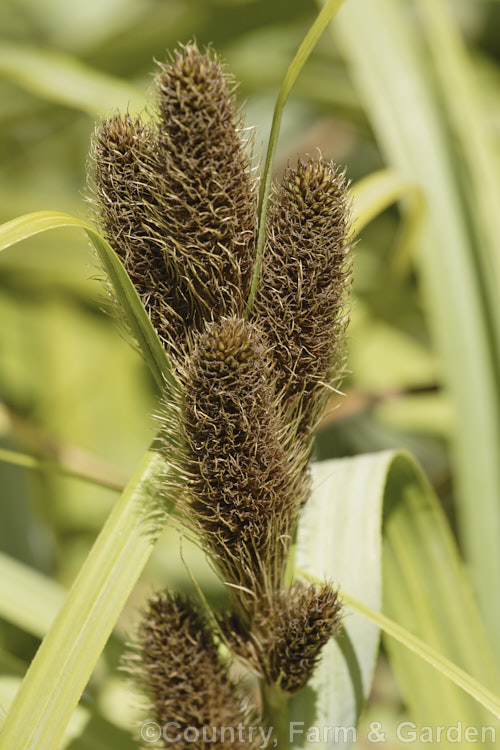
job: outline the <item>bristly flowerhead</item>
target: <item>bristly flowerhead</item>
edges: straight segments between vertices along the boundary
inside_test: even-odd
[[[198,306],[202,319],[214,310],[219,315],[237,314],[242,311],[252,274],[256,222],[254,185],[250,178],[249,159],[242,146],[241,132],[244,124],[235,107],[234,94],[235,80],[223,71],[217,56],[209,51],[202,55],[194,45],[189,45],[180,52],[176,52],[171,65],[161,65],[156,80],[160,118],[160,143],[169,155],[168,189],[169,193],[168,221],[178,229],[167,237],[168,255],[179,258],[179,264],[190,271],[194,286],[192,299]]]
[[[273,349],[276,377],[290,421],[296,424],[298,433],[308,437],[323,409],[329,394],[328,386],[338,385],[344,366],[344,337],[346,322],[345,310],[349,271],[347,260],[349,223],[347,191],[344,174],[321,158],[298,162],[298,167],[287,169],[279,186],[275,189],[269,214],[261,280],[257,292],[252,318],[264,332]]]
[[[273,601],[259,609],[250,629],[246,631],[235,615],[220,619],[221,627],[235,652],[258,672],[267,684],[279,686],[285,692],[294,693],[304,687],[310,679],[318,662],[322,649],[330,638],[339,633],[342,607],[337,591],[328,583],[318,586],[295,583],[290,590],[276,592]]]
[[[297,513],[306,491],[302,469],[293,452],[285,452],[281,440],[279,417],[267,354],[256,327],[240,319],[226,318],[209,326],[198,339],[181,375],[184,388],[184,407],[181,421],[186,449],[187,491],[184,513],[190,519],[220,572],[228,583],[250,589],[256,599],[280,587],[284,571],[284,564],[294,531]]]
[[[167,349],[183,335],[186,304],[176,287],[175,274],[166,261],[164,253],[164,242],[161,231],[164,220],[159,217],[157,178],[157,173],[163,169],[162,164],[164,157],[156,147],[156,133],[151,127],[144,125],[139,118],[133,119],[128,115],[116,114],[97,129],[92,146],[93,175],[95,186],[95,207],[98,221],[104,234],[121,260],[137,291],[155,328]]]
[[[204,321],[242,312],[252,270],[255,227],[255,187],[242,137],[243,123],[235,105],[234,82],[211,51],[202,54],[193,43],[175,52],[171,63],[160,65],[155,84],[157,109],[150,124],[117,115],[103,123],[95,135],[92,152],[95,202],[100,224],[108,240],[123,262],[167,350],[183,351],[189,329],[202,329]]]
[[[349,211],[344,173],[322,159],[309,159],[286,171],[280,185],[274,188],[267,224],[261,275],[249,321],[246,303],[255,266],[256,188],[242,135],[242,120],[235,106],[234,82],[211,50],[201,53],[193,43],[179,48],[167,63],[159,64],[154,87],[156,105],[149,121],[118,114],[103,122],[93,141],[94,200],[101,229],[126,269],[172,362],[176,390],[166,393],[163,421],[164,456],[170,468],[163,484],[164,496],[176,497],[176,513],[201,544],[230,591],[231,613],[219,618],[219,632],[228,646],[280,696],[300,690],[311,677],[324,644],[339,631],[341,605],[332,586],[288,585],[287,564],[299,512],[308,495],[311,436],[332,388],[339,384],[344,366],[345,305],[349,278]],[[247,722],[240,687],[230,679],[206,615],[189,598],[164,594],[151,598],[141,618],[135,650],[127,664],[150,701],[151,716],[161,725],[176,721],[180,728],[234,727]],[[174,746],[203,750],[228,746],[217,739],[178,742]],[[232,746],[254,748],[248,741]]]
[[[220,748],[228,746],[211,730],[246,725],[250,717],[248,710],[244,707],[245,699],[241,686],[230,679],[227,665],[221,661],[206,617],[193,600],[185,596],[162,593],[151,598],[143,612],[135,642],[125,661],[126,668],[149,702],[150,718],[155,720],[162,728],[170,722],[174,722],[170,734],[181,735],[181,740],[174,742],[177,750]],[[216,741],[185,742],[182,738],[187,727],[199,729],[208,728],[207,737]],[[252,750],[255,743],[239,742],[237,733],[233,746],[238,750]],[[158,746],[169,747],[173,743],[164,741]]]
[[[330,584],[325,583],[319,587],[296,584],[291,591],[278,596],[274,608],[270,613],[268,635],[269,650],[263,659],[263,672],[268,681],[279,684],[283,690],[293,693],[305,686],[311,677],[316,666],[322,649],[329,639],[338,633],[341,613],[341,606],[337,593]]]

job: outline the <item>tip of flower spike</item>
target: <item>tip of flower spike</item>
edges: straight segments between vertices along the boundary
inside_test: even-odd
[[[235,105],[233,78],[225,73],[216,55],[209,49],[202,54],[194,43],[175,51],[170,62],[160,63],[156,79],[156,114],[147,125],[129,115],[116,115],[105,121],[96,133],[92,152],[94,192],[99,223],[106,237],[124,264],[162,342],[172,356],[184,355],[188,333],[203,329],[205,321],[242,311],[252,266],[253,240],[255,229],[255,186],[250,174],[250,164],[240,136],[241,117]]]
[[[340,625],[342,605],[338,598],[338,593],[330,584],[326,583],[320,586],[311,585],[306,587],[297,584],[290,592],[289,599],[283,598],[274,615],[275,627],[269,661],[270,677],[277,681],[283,690],[292,693],[304,687],[310,679],[319,660],[321,651],[330,638],[338,634]]]
[[[193,41],[173,52],[170,62],[158,63],[159,69],[155,78],[155,83],[159,98],[159,109],[162,116],[166,117],[180,108],[196,111],[197,106],[204,110],[213,108],[214,114],[217,109],[231,104],[236,84],[233,76],[225,72],[217,55],[211,48],[207,48],[203,53]]]
[[[221,368],[235,370],[250,361],[256,345],[253,331],[250,325],[241,320],[224,320],[219,324],[210,327],[210,336],[206,337],[205,342],[204,359],[206,364],[220,364]]]
[[[328,583],[317,586],[296,583],[290,590],[276,592],[272,600],[262,602],[256,611],[256,615],[249,629],[234,615],[220,618],[221,627],[233,649],[241,658],[253,666],[268,685],[275,685],[285,692],[294,693],[304,687],[310,679],[319,660],[322,649],[329,639],[339,634],[342,606],[336,590]]]
[[[345,171],[339,170],[337,166],[320,158],[318,159],[299,160],[296,168],[288,168],[283,178],[282,186],[285,191],[289,191],[296,203],[296,208],[305,220],[330,214],[331,220],[336,217],[341,218],[341,211],[346,209],[346,192]],[[332,209],[335,215],[331,215]]]

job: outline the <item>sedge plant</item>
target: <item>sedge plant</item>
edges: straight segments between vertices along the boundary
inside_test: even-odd
[[[284,103],[316,40],[343,1],[328,0],[289,67],[278,96],[267,155],[260,181],[256,180],[244,141],[243,122],[234,104],[234,84],[213,53],[188,45],[159,66],[155,87],[156,106],[147,119],[116,113],[97,128],[92,147],[93,208],[100,229],[65,214],[41,211],[0,227],[1,250],[35,233],[69,225],[85,229],[109,278],[109,293],[148,364],[162,394],[158,437],[125,488],[41,645],[0,727],[0,749],[52,750],[62,745],[65,729],[120,612],[168,516],[199,543],[228,590],[226,609],[211,612],[205,603],[169,590],[158,592],[143,606],[125,663],[146,702],[146,714],[160,724],[177,719],[181,727],[274,727],[282,748],[288,746],[288,721],[328,725],[356,723],[370,688],[378,646],[378,628],[387,634],[390,659],[404,689],[413,716],[481,726],[500,714],[499,683],[490,646],[449,526],[429,485],[408,456],[390,452],[311,464],[312,435],[332,389],[339,386],[343,371],[350,247],[354,236],[383,209],[406,194],[417,198],[419,219],[423,208],[418,186],[393,170],[382,170],[348,190],[343,171],[315,156],[289,166],[279,183],[270,188],[272,164]],[[39,636],[55,614],[46,595],[44,623],[23,603],[23,591],[50,590],[34,572],[1,558],[2,613]],[[33,459],[16,455],[15,460],[33,467]],[[418,689],[420,675],[426,675],[424,690]],[[212,733],[210,745],[225,742]]]
[[[161,65],[155,80],[156,108],[147,125],[119,113],[99,127],[93,142],[94,206],[102,231],[124,265],[171,360],[177,388],[164,387],[161,433],[163,454],[169,470],[160,489],[168,498],[176,497],[176,513],[204,550],[229,590],[229,611],[215,614],[216,627],[204,621],[194,602],[166,593],[155,596],[143,610],[134,653],[127,661],[151,701],[151,711],[161,727],[174,720],[184,729],[211,727],[217,732],[231,720],[236,727],[244,713],[238,691],[217,656],[216,639],[261,680],[265,718],[272,724],[275,705],[282,712],[287,695],[302,689],[311,677],[324,644],[338,632],[342,605],[332,584],[289,583],[287,569],[299,511],[310,494],[309,465],[314,427],[343,370],[350,218],[344,172],[316,156],[287,169],[279,185],[274,186],[261,267],[256,267],[256,183],[242,137],[244,127],[234,101],[234,83],[214,53],[190,44],[175,51],[170,62]],[[258,275],[255,300],[250,309],[247,300],[256,268]]]

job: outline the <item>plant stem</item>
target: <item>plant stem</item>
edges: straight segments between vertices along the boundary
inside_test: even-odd
[[[100,471],[93,466],[89,467],[85,466],[72,466],[67,463],[59,462],[26,454],[19,452],[6,449],[0,449],[0,461],[25,468],[35,470],[42,470],[47,469],[55,471],[63,475],[75,478],[99,486],[118,491],[123,491],[125,484],[119,477],[119,472],[111,468],[107,475]],[[113,476],[110,475],[112,470]]]

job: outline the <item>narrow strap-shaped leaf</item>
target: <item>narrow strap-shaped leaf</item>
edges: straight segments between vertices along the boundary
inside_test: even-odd
[[[298,568],[319,579],[332,581],[375,610],[380,610],[382,605],[382,553],[381,520],[386,477],[391,454],[385,453],[378,455],[368,455],[357,461],[346,459],[313,463],[313,492],[302,514],[298,528],[295,562]],[[355,727],[371,685],[379,644],[378,628],[361,616],[349,613],[345,618],[342,638],[330,640],[323,650],[321,660],[308,686],[291,700],[290,721],[302,721],[319,728],[331,726]],[[335,745],[333,734],[328,745],[310,743],[310,747],[324,747],[346,748],[351,745],[347,738],[343,743],[339,737]],[[294,747],[309,747],[304,737],[304,744],[295,743]]]
[[[415,212],[421,217],[424,207],[424,195],[416,183],[404,177],[394,169],[382,169],[360,180],[353,185],[350,192],[353,204],[352,208],[353,218],[351,234],[355,238],[365,226],[383,211],[397,201],[406,197],[413,197],[415,205]]]
[[[396,283],[411,269],[412,251],[419,234],[425,214],[425,199],[423,193],[416,183],[402,176],[394,169],[383,169],[361,179],[351,187],[352,209],[353,220],[350,234],[353,239],[363,230],[365,226],[396,201],[403,201],[402,222],[398,235],[396,246],[391,254],[392,260],[389,272]]]
[[[460,179],[464,172],[456,171],[456,156],[450,149],[449,125],[435,96],[438,75],[429,63],[428,52],[422,48],[419,27],[406,3],[395,0],[350,0],[337,20],[335,33],[352,71],[387,163],[421,186],[425,195],[427,210],[416,257],[424,288],[429,324],[443,362],[443,373],[455,406],[456,428],[452,437],[459,531],[486,626],[500,665],[500,640],[497,635],[500,618],[500,493],[500,440],[499,367],[496,359],[495,333],[488,308],[477,247],[467,225],[468,210],[463,201],[482,174],[479,166],[487,148],[486,142],[481,145],[480,161],[474,167],[474,181]],[[468,163],[478,131],[477,116],[474,112],[474,132],[467,147]],[[470,101],[458,101],[456,86],[448,96],[454,97],[454,109],[470,107]],[[484,184],[474,199],[484,204],[486,189]],[[439,57],[439,66],[451,64],[448,44],[445,62]],[[495,189],[488,197],[489,211],[494,203]],[[463,134],[466,124],[457,125]],[[430,0],[428,7],[441,4]]]
[[[374,610],[342,591],[342,598],[345,604],[375,624],[386,634],[400,643],[406,648],[431,665],[434,669],[470,695],[480,704],[498,718],[500,718],[500,698],[477,680],[427,644],[389,618]]]
[[[81,467],[72,466],[68,464],[45,459],[6,449],[0,449],[0,462],[8,463],[12,465],[35,470],[51,469],[64,475],[78,479],[100,486],[120,491],[124,489],[124,484],[116,475],[110,476]]]
[[[163,525],[163,513],[158,505],[158,479],[166,470],[165,462],[155,453],[148,452],[100,532],[53,625],[45,637],[0,728],[0,750],[56,750],[68,723],[115,623],[150,554]]]
[[[84,111],[94,116],[113,112],[117,109],[128,110],[132,112],[142,110],[146,103],[144,95],[140,90],[120,79],[91,68],[69,54],[51,49],[12,43],[3,40],[0,49],[0,76],[16,82],[31,92],[48,100]]]
[[[465,183],[468,203],[472,205],[470,217],[477,235],[477,251],[478,265],[497,348],[497,362],[500,362],[500,296],[498,292],[500,285],[500,217],[498,209],[500,202],[500,177],[498,155],[493,128],[488,124],[484,105],[480,93],[479,81],[475,80],[472,60],[469,55],[457,22],[451,10],[449,0],[419,0],[419,11],[424,23],[424,30],[428,39],[436,73],[447,110],[450,124],[459,141],[467,172]]]
[[[263,172],[260,184],[258,216],[258,232],[256,248],[256,258],[247,305],[247,312],[251,311],[259,282],[265,238],[265,227],[273,165],[284,106],[296,80],[319,38],[342,5],[346,0],[327,0],[300,46],[289,67],[281,85],[275,105]]]
[[[14,624],[35,636],[40,638],[45,635],[56,616],[64,600],[66,593],[63,587],[54,581],[5,554],[0,553],[0,617]]]
[[[47,211],[39,211],[15,219],[0,226],[0,251],[38,233],[62,227],[76,227],[84,230],[91,241],[100,259],[112,285],[115,295],[125,314],[127,322],[160,389],[164,389],[166,381],[175,389],[175,383],[170,363],[165,351],[137,293],[120,260],[109,244],[97,231],[93,226],[75,217],[62,213]]]
[[[329,579],[346,592],[344,630],[339,639],[330,641],[324,649],[319,666],[309,685],[290,702],[290,720],[320,727],[327,726],[355,727],[370,686],[378,648],[377,627],[382,625],[392,637],[403,636],[405,629],[412,632],[405,645],[390,646],[389,653],[404,694],[414,719],[431,725],[452,724],[459,720],[466,726],[480,726],[492,720],[484,708],[496,712],[499,701],[492,692],[500,683],[489,643],[451,533],[436,496],[409,455],[387,452],[322,462],[314,466],[314,487],[312,497],[304,509],[299,525],[295,565],[309,577],[322,580]],[[349,741],[333,743],[332,737],[324,744],[310,743],[310,747],[346,748],[350,746]],[[382,579],[384,591],[384,610],[395,623],[394,628],[380,615]],[[304,738],[293,747],[309,747]]]

